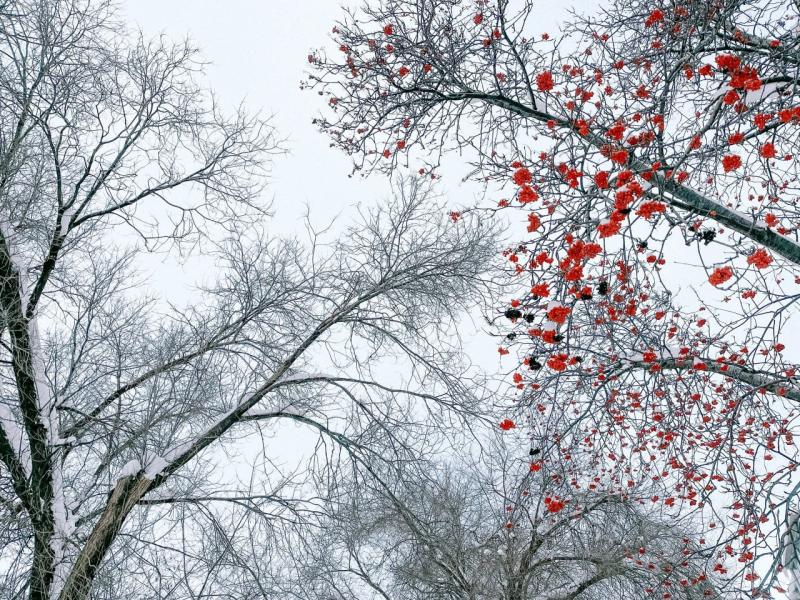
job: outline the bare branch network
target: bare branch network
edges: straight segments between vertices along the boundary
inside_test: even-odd
[[[259,527],[266,538],[280,520],[303,522],[316,512],[314,496],[305,495],[311,476],[332,478],[345,467],[329,444],[402,460],[439,420],[463,419],[477,411],[480,390],[450,333],[454,317],[482,297],[492,283],[484,276],[495,250],[495,229],[475,220],[454,226],[438,208],[430,187],[412,179],[398,184],[393,199],[363,213],[339,240],[328,240],[309,228],[307,240],[268,237],[263,226],[267,208],[260,198],[270,159],[281,150],[270,123],[245,111],[225,116],[204,84],[197,51],[189,45],[132,38],[118,23],[111,3],[61,0],[6,2],[0,15],[0,302],[2,315],[0,425],[0,543],[3,598],[196,597],[223,568],[230,587],[243,575],[258,583],[252,565],[229,566],[226,550],[215,567],[203,563],[207,544],[233,549],[242,526]],[[195,303],[177,310],[141,293],[136,256],[155,249],[179,253],[201,250],[220,270]],[[306,473],[284,473],[274,461],[280,453],[263,437],[276,422],[292,421],[319,436],[315,466]],[[235,445],[265,446],[242,484],[214,473]],[[386,377],[379,367],[383,359],[410,365],[405,376]]]

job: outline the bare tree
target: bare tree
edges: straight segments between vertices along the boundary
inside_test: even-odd
[[[340,494],[319,526],[319,532],[300,543],[294,539],[296,574],[279,589],[282,597],[310,600],[380,599],[502,600],[556,600],[659,597],[688,598],[719,597],[713,578],[703,571],[708,559],[682,524],[667,523],[635,499],[647,489],[634,490],[626,497],[588,490],[575,494],[557,472],[545,469],[531,470],[528,461],[518,458],[520,439],[512,440],[513,451],[495,440],[475,459],[446,453],[439,460],[413,463],[399,473],[362,462],[361,473],[341,486]]]
[[[314,459],[322,462],[345,437],[365,445],[382,434],[384,424],[472,411],[475,395],[457,346],[449,342],[454,317],[483,291],[482,275],[493,251],[493,231],[477,222],[456,224],[440,219],[430,189],[409,181],[382,210],[362,210],[362,219],[335,240],[308,226],[308,240],[272,238],[265,230],[266,207],[260,198],[270,156],[279,148],[267,122],[243,111],[226,118],[200,81],[202,65],[190,45],[130,38],[107,2],[86,0],[14,0],[0,11],[0,374],[0,561],[3,570],[2,597],[74,600],[89,597],[149,597],[206,595],[224,564],[230,593],[256,576],[253,564],[229,564],[227,548],[244,518],[299,518],[303,474],[280,473],[265,433],[271,424],[289,419],[323,435]],[[220,272],[186,307],[156,301],[136,273],[137,257],[150,249],[182,253],[199,250]],[[247,465],[248,477],[221,469],[238,441],[262,458]],[[385,368],[397,360],[409,361],[409,372]],[[200,515],[207,516],[208,530],[192,530]],[[178,583],[166,576],[180,570]]]

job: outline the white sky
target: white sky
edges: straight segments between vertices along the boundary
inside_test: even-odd
[[[147,38],[163,34],[174,41],[188,37],[208,62],[206,83],[216,94],[223,107],[231,111],[243,100],[249,110],[272,114],[280,137],[286,137],[290,155],[275,159],[269,193],[276,215],[270,228],[273,234],[291,236],[302,227],[301,219],[308,204],[314,223],[322,225],[339,214],[345,223],[354,216],[354,205],[379,202],[389,194],[389,182],[384,176],[349,178],[351,162],[339,149],[329,148],[329,140],[310,122],[324,107],[324,101],[313,91],[301,91],[298,87],[306,69],[309,50],[325,45],[335,22],[342,14],[341,2],[333,0],[121,0],[122,14],[132,28],[140,28]],[[149,256],[142,260],[143,274],[163,299],[179,304],[190,298],[189,286],[212,274],[203,258],[181,264],[163,256]],[[304,450],[313,444],[314,435],[287,424],[272,433],[271,447],[278,450],[277,459],[287,468],[297,461],[303,461]],[[478,332],[472,333],[467,320],[459,324],[462,334],[471,339],[467,350],[473,362],[492,372],[502,366],[494,344]],[[444,173],[445,184],[440,190],[452,206],[469,204],[476,188],[458,185],[465,172]],[[543,31],[554,31],[557,18],[565,14],[567,5],[556,7],[550,2],[541,1],[542,11],[536,21]],[[247,448],[240,448],[240,459],[249,462]],[[579,0],[583,7],[591,7],[593,2]]]
[[[323,225],[339,214],[345,223],[354,217],[354,205],[378,203],[389,194],[389,181],[381,175],[349,178],[352,163],[340,150],[329,146],[329,140],[310,122],[326,105],[315,91],[298,89],[306,69],[309,50],[326,45],[333,25],[343,14],[342,5],[361,6],[365,0],[120,0],[124,17],[133,28],[141,28],[146,38],[163,34],[174,41],[189,36],[208,62],[206,83],[217,95],[223,107],[232,111],[242,100],[250,110],[272,114],[279,136],[286,138],[290,154],[275,160],[269,193],[276,213],[271,225],[271,233],[292,236],[302,227],[301,219],[308,205],[314,224]],[[145,263],[150,281],[156,290],[178,303],[186,296],[186,286],[209,274],[208,264],[181,267],[151,256]],[[558,4],[544,0],[534,0],[535,28],[555,34],[569,7],[592,14],[599,8],[596,0],[573,0]],[[452,207],[469,204],[476,193],[476,186],[459,184],[466,171],[457,159],[446,162],[441,190]],[[675,240],[675,252],[670,255],[673,268],[662,273],[677,289],[688,284],[682,278],[680,263],[683,259],[696,264],[696,253]],[[495,347],[484,340],[475,347],[474,359],[490,368],[498,365]],[[698,302],[691,295],[687,297],[690,309]],[[713,293],[704,285],[703,294]]]
[[[310,49],[325,43],[335,20],[341,13],[340,3],[326,0],[299,0],[292,2],[272,0],[124,0],[124,12],[132,24],[141,28],[147,37],[165,33],[170,39],[180,39],[188,35],[210,63],[207,70],[209,86],[218,94],[223,106],[232,109],[242,100],[249,109],[274,115],[274,122],[280,136],[288,138],[291,155],[276,160],[270,194],[274,195],[278,223],[291,229],[291,221],[301,215],[303,204],[308,203],[320,220],[333,216],[348,206],[386,193],[387,183],[380,179],[348,179],[350,161],[339,151],[329,147],[328,141],[310,122],[324,104],[316,93],[299,89]]]
[[[202,59],[208,62],[206,83],[217,95],[223,107],[232,110],[243,100],[249,110],[272,114],[279,136],[287,138],[289,155],[275,159],[271,183],[267,192],[273,201],[276,215],[271,228],[274,234],[290,235],[299,230],[306,205],[310,208],[313,222],[322,226],[338,215],[345,223],[353,217],[355,205],[379,202],[389,194],[389,181],[381,175],[349,178],[351,162],[339,149],[329,147],[329,141],[311,122],[326,104],[314,91],[298,89],[306,69],[309,50],[327,45],[333,24],[343,15],[342,5],[361,6],[363,0],[167,0],[121,0],[122,14],[132,28],[140,28],[147,38],[163,34],[174,41],[188,37],[202,52]],[[143,260],[149,281],[166,298],[179,304],[188,296],[188,286],[208,276],[207,263],[178,265],[159,257],[150,257]],[[557,5],[543,0],[538,2],[536,24],[543,31],[554,32],[570,6],[592,11],[597,3],[583,0]],[[475,186],[458,184],[467,171],[454,168],[452,173],[444,172],[444,183],[440,190],[452,207],[468,204],[476,192]],[[499,367],[496,346],[480,335],[468,349],[473,360],[491,370]]]
[[[275,114],[274,122],[280,135],[288,138],[291,155],[276,160],[270,193],[274,194],[278,223],[290,229],[306,202],[321,220],[336,215],[355,203],[378,200],[388,193],[388,182],[382,177],[348,178],[351,163],[338,149],[330,148],[328,140],[310,122],[324,106],[324,102],[314,91],[300,91],[299,83],[307,66],[307,56],[310,49],[325,45],[334,23],[342,14],[342,2],[335,0],[122,0],[124,14],[133,26],[140,27],[147,37],[165,33],[169,38],[178,39],[188,35],[210,63],[207,71],[209,84],[217,93],[223,105],[232,108],[243,100],[250,109]],[[564,17],[568,5],[587,8],[597,3],[586,0],[577,0],[562,4],[540,1],[536,22],[543,31],[553,30],[558,17]],[[451,193],[456,204],[457,190],[442,189]],[[362,3],[351,1],[343,3],[355,6]]]

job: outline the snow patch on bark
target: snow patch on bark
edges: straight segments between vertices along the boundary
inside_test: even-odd
[[[8,406],[4,404],[0,404],[0,427],[3,431],[17,458],[25,470],[27,475],[30,475],[32,465],[30,451],[25,437],[13,413]]]
[[[117,480],[137,475],[142,469],[141,462],[137,459],[132,459],[125,464],[119,472],[117,476]]]

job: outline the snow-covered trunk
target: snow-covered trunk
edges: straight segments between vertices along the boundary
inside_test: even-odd
[[[36,318],[27,316],[27,287],[25,279],[27,268],[13,250],[9,229],[0,222],[0,300],[10,340],[15,385],[27,444],[18,443],[20,457],[25,465],[30,460],[30,476],[26,486],[28,498],[27,504],[34,530],[34,553],[29,590],[30,600],[47,600],[53,597],[52,587],[56,565],[62,554],[69,520],[63,492],[61,470],[56,454],[58,430],[54,400],[47,385]]]
[[[47,598],[56,598],[64,581],[60,574],[61,566],[67,541],[74,529],[73,517],[68,507],[64,491],[63,472],[60,447],[61,448],[55,399],[51,394],[45,378],[45,367],[41,352],[41,344],[35,317],[28,321],[28,338],[30,346],[31,364],[36,390],[40,420],[44,424],[47,436],[46,443],[50,481],[50,487],[47,499],[49,503],[42,508],[48,515],[48,521],[52,523],[48,542],[52,557],[50,565],[49,585]]]
[[[31,573],[29,598],[32,600],[50,600],[51,585],[53,578],[53,566],[55,562],[55,556],[50,543],[52,533],[47,531],[41,531],[37,528],[34,539],[34,555]]]
[[[23,330],[19,332],[20,325],[10,323],[16,380],[24,424],[30,442],[31,454],[31,475],[30,486],[35,514],[31,515],[35,533],[34,556],[31,575],[30,600],[45,600],[51,598],[51,587],[58,549],[53,538],[55,531],[55,503],[63,505],[63,493],[56,494],[54,490],[54,475],[51,436],[55,433],[50,422],[47,396],[41,396],[42,386],[37,371],[38,338],[31,339],[28,324],[22,324]]]
[[[800,600],[800,512],[790,512],[787,516],[787,524],[781,540],[782,553],[781,558],[781,563],[783,568],[781,575],[788,588],[787,597],[788,600]]]
[[[59,595],[59,600],[84,600],[88,597],[97,570],[131,510],[153,484],[153,480],[141,473],[137,475],[127,475],[118,480],[104,511],[85,543],[77,560],[73,566]]]

